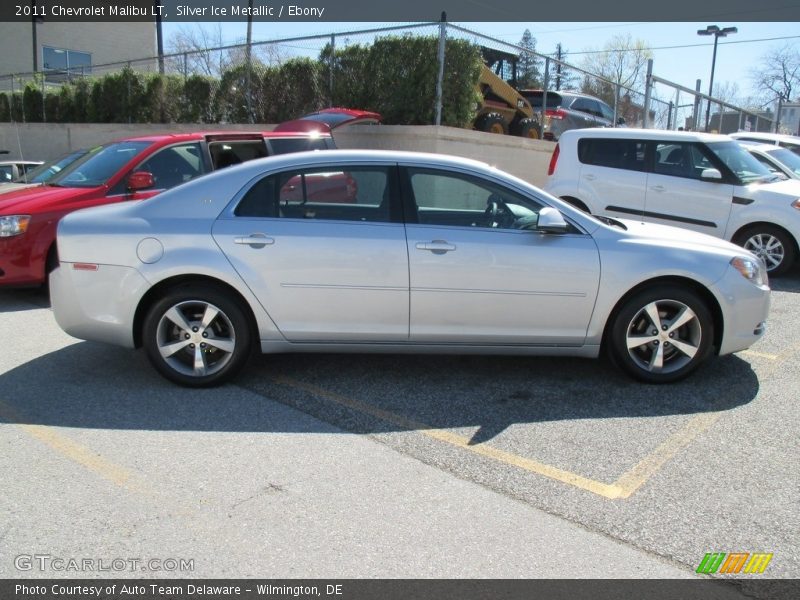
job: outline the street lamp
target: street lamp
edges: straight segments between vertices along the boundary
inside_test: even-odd
[[[725,37],[730,34],[734,34],[738,32],[737,27],[729,27],[721,28],[715,25],[709,25],[706,29],[697,31],[697,34],[705,36],[714,35],[714,45],[710,80],[705,125],[705,130],[708,131],[709,127],[710,112],[711,98],[713,90],[713,85],[716,57],[718,38]],[[720,129],[722,125],[722,114],[720,114]]]

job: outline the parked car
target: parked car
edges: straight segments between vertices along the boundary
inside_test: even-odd
[[[545,190],[592,214],[635,216],[641,220],[680,226],[732,241],[746,248],[764,260],[771,275],[780,275],[791,267],[797,256],[800,237],[800,182],[781,180],[762,165],[739,144],[728,136],[698,133],[626,129],[613,130],[575,130],[564,133],[552,155]]]
[[[334,148],[334,143],[329,134],[320,133],[276,132],[245,132],[229,131],[156,135],[125,139],[91,149],[87,154],[53,177],[42,187],[20,190],[0,196],[0,286],[35,286],[45,282],[47,273],[57,262],[55,239],[57,223],[64,215],[77,209],[131,200],[143,200],[209,172],[253,159],[278,154],[304,150]]]
[[[786,179],[800,179],[800,155],[796,154],[787,148],[781,146],[765,144],[755,142],[739,141],[743,146],[749,152],[764,166],[771,172],[781,176]]]
[[[456,157],[384,151],[339,151],[294,154],[254,161],[192,181],[144,203],[127,203],[74,212],[60,221],[58,236],[60,264],[49,277],[56,322],[72,336],[134,348],[143,346],[154,367],[169,380],[187,386],[215,385],[235,376],[255,346],[263,352],[419,352],[595,356],[606,351],[631,377],[658,384],[684,378],[712,354],[726,354],[747,348],[764,334],[769,302],[767,274],[762,262],[741,248],[703,234],[659,225],[595,218],[576,209],[521,180],[481,163]],[[286,197],[285,185],[298,175],[344,174],[359,183],[354,201],[312,200],[305,195]]]
[[[615,123],[613,109],[600,99],[586,94],[562,91],[548,91],[545,112],[543,138],[550,140],[557,141],[564,132],[571,129],[601,127],[613,127]],[[541,112],[544,96],[543,90],[521,90],[521,94],[530,102],[536,112]],[[617,117],[616,125],[625,125],[625,120],[621,117]]]
[[[739,141],[745,141],[776,145],[787,148],[796,154],[800,155],[800,137],[791,135],[753,132],[735,132],[729,136]]]
[[[0,185],[9,183],[23,176],[31,170],[41,165],[43,161],[8,160],[10,161],[0,161]]]
[[[10,183],[0,185],[0,194],[9,193],[13,191],[35,187],[44,183],[53,177],[62,170],[86,154],[89,150],[78,150],[66,154],[59,158],[53,161],[44,163],[30,170]]]

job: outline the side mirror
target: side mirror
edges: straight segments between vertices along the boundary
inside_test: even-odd
[[[128,178],[127,183],[127,187],[130,192],[134,192],[155,187],[155,182],[152,173],[145,171],[138,171],[131,174]]]
[[[718,169],[714,168],[706,168],[701,173],[701,179],[707,181],[718,182],[722,182],[722,174]]]
[[[559,211],[551,207],[546,207],[541,209],[538,216],[538,221],[536,229],[541,232],[550,233],[564,233],[568,230],[568,225]]]
[[[620,116],[617,120],[617,125],[625,125],[626,123],[625,118]]]

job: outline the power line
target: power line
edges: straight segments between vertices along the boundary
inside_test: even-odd
[[[610,49],[574,52],[568,54],[572,56],[576,55],[597,54],[612,52],[623,52],[649,50],[681,49],[688,48],[713,46],[713,43],[698,43],[692,44],[669,46],[650,47],[640,48],[630,48]],[[724,42],[720,42],[719,45],[725,45],[751,43],[782,40],[793,39],[798,39],[800,36],[786,36],[746,40],[739,40]]]

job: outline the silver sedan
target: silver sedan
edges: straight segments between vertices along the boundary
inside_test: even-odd
[[[578,211],[537,188],[485,164],[453,157],[399,152],[339,151],[295,154],[254,161],[200,178],[144,202],[123,203],[72,213],[60,222],[58,236],[59,266],[50,277],[53,308],[59,325],[74,337],[143,349],[156,369],[167,378],[184,386],[212,386],[234,377],[256,346],[263,352],[427,352],[544,355],[596,357],[605,351],[625,372],[644,382],[665,383],[685,377],[710,356],[745,350],[764,334],[770,292],[763,262],[739,247],[696,232],[652,224],[598,218]]]

